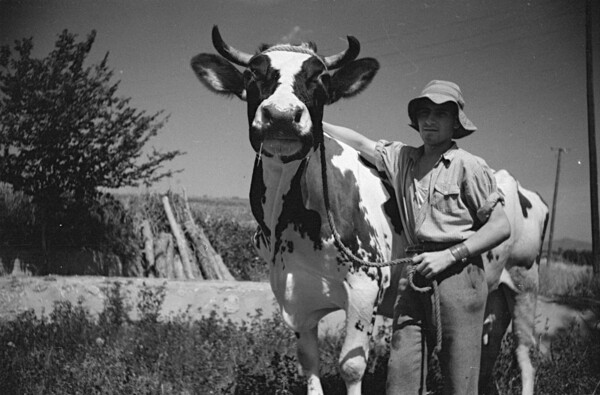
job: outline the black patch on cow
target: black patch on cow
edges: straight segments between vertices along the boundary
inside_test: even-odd
[[[358,320],[355,325],[355,329],[357,329],[357,330],[362,332],[363,330],[364,332],[364,324],[359,320]]]
[[[488,260],[488,261],[492,262],[494,259],[493,253],[492,250],[488,250],[488,251],[486,255],[486,256]]]
[[[209,90],[215,93],[230,96],[232,93],[241,98],[242,97],[244,85],[243,80],[243,76],[235,66],[220,56],[212,54],[207,54],[203,53],[196,56],[191,60],[191,65],[199,79]],[[212,84],[208,82],[213,77],[208,77],[214,73],[217,75],[221,86],[217,89]]]
[[[258,156],[255,160],[251,184],[249,199],[252,213],[259,226],[260,229],[264,237],[264,241],[269,240],[271,235],[271,231],[268,227],[264,220],[264,214],[263,205],[266,200],[266,186],[263,177],[263,171],[262,162]],[[255,237],[255,243],[260,242],[260,237]]]
[[[521,190],[517,190],[518,194],[519,202],[522,212],[523,217],[526,218],[528,217],[528,210],[532,208],[532,204],[531,203],[520,191]]]
[[[295,77],[293,87],[293,92],[299,100],[303,102],[307,108],[309,112],[313,128],[310,134],[312,138],[313,148],[316,148],[323,140],[322,122],[324,107],[328,100],[326,84],[329,80],[329,76],[322,62],[317,57],[311,57],[304,62],[299,73]]]
[[[275,251],[278,251],[283,241],[281,238],[283,232],[290,224],[293,225],[295,231],[299,233],[302,237],[308,237],[313,243],[315,249],[322,249],[322,242],[320,230],[321,228],[321,216],[317,211],[308,209],[305,207],[302,195],[301,179],[306,169],[307,161],[303,160],[300,164],[291,182],[290,188],[287,194],[282,197],[283,203],[281,213],[276,226],[275,231],[276,242]]]
[[[298,332],[294,332],[296,338],[299,339],[300,339],[300,333]]]

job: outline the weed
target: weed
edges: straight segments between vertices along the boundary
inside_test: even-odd
[[[111,330],[120,328],[124,323],[128,323],[130,319],[129,314],[131,307],[126,301],[127,300],[126,295],[123,294],[122,285],[118,280],[110,285],[109,283],[101,289],[105,297],[103,310],[99,315],[99,323],[101,327]]]
[[[144,281],[143,285],[138,294],[138,300],[137,307],[140,314],[140,320],[147,323],[157,323],[162,305],[166,296],[166,282],[156,288],[148,287]]]

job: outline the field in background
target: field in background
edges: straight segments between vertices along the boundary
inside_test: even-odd
[[[233,220],[241,225],[255,227],[256,223],[252,215],[248,199],[242,198],[224,198],[202,197],[190,197],[189,201],[192,208],[207,221],[221,219],[226,219]]]

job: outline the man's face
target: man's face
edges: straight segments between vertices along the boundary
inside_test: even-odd
[[[452,102],[448,102],[440,104],[436,104],[428,100],[424,100],[419,106],[416,111],[416,116],[420,134],[425,144],[432,145],[438,145],[451,141],[454,130],[459,127],[456,104]]]

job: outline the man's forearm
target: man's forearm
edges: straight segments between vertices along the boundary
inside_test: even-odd
[[[344,127],[323,122],[323,130],[332,137],[350,146],[358,151],[369,161],[374,162],[375,158],[375,150],[376,142],[351,129]]]

